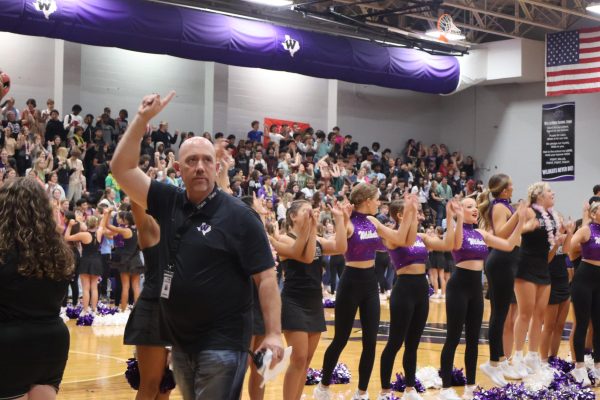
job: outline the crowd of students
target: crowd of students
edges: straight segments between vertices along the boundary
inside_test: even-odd
[[[329,400],[332,371],[346,346],[358,311],[362,328],[362,350],[358,367],[358,388],[352,399],[369,399],[367,391],[375,361],[381,294],[387,292],[390,303],[390,334],[380,360],[381,389],[378,400],[391,400],[390,381],[395,356],[404,344],[403,366],[407,387],[403,399],[421,399],[414,387],[419,343],[428,317],[430,284],[435,287],[435,298],[445,298],[447,326],[440,362],[443,387],[437,397],[444,400],[460,399],[450,384],[454,357],[464,327],[466,343],[465,362],[467,383],[462,398],[472,399],[476,381],[478,346],[483,314],[482,270],[486,272],[491,309],[489,336],[490,360],[479,368],[499,387],[542,370],[549,356],[556,356],[572,293],[576,322],[573,338],[574,378],[590,385],[583,358],[589,321],[593,321],[594,374],[600,378],[600,211],[600,202],[590,201],[578,229],[554,212],[554,193],[546,183],[531,184],[526,201],[512,205],[512,180],[504,174],[493,175],[486,189],[476,178],[476,162],[442,145],[427,146],[410,139],[400,155],[373,142],[370,148],[361,146],[335,126],[330,133],[286,125],[265,127],[264,133],[256,120],[246,138],[237,141],[234,135],[204,133],[201,140],[190,132],[170,134],[165,120],[155,130],[139,115],[129,128],[125,109],[112,121],[108,107],[97,120],[91,114],[82,119],[79,105],[61,123],[50,99],[44,112],[37,111],[35,100],[29,99],[22,113],[10,98],[1,112],[5,117],[0,158],[5,192],[28,189],[33,181],[37,191],[46,190],[54,219],[50,226],[70,243],[76,271],[65,266],[57,281],[71,276],[73,304],[78,302],[77,279],[83,287],[82,305],[85,313],[95,311],[100,296],[106,296],[111,270],[122,289],[113,299],[124,310],[136,300],[135,322],[129,321],[125,343],[139,345],[143,389],[138,396],[156,396],[165,359],[164,344],[175,340],[179,370],[175,373],[186,399],[194,397],[193,371],[182,372],[182,337],[190,347],[194,341],[177,328],[189,328],[190,320],[179,326],[176,316],[186,311],[167,307],[172,316],[160,313],[171,333],[165,337],[141,335],[158,315],[159,287],[166,295],[161,267],[181,261],[165,259],[165,242],[152,259],[161,261],[148,269],[146,295],[141,294],[140,275],[145,270],[139,248],[148,256],[173,228],[158,233],[143,211],[147,208],[164,229],[171,209],[159,207],[192,191],[190,184],[202,186],[198,212],[217,195],[208,212],[230,222],[214,204],[227,204],[251,225],[255,224],[238,201],[222,197],[227,193],[251,206],[262,221],[261,234],[253,239],[257,247],[267,235],[272,248],[262,250],[261,268],[242,262],[243,273],[260,275],[268,270],[271,251],[277,260],[281,292],[281,320],[274,324],[271,306],[259,302],[261,279],[256,279],[252,351],[265,350],[265,339],[280,323],[287,343],[294,348],[284,382],[283,399],[300,399],[308,369],[325,326],[323,310],[323,283],[335,296],[335,332],[323,358],[323,378],[313,393],[318,400]],[[145,182],[144,195],[134,191],[139,179],[130,179],[122,166],[134,161],[118,144],[125,133],[140,148],[139,161],[130,170]],[[253,400],[264,397],[253,365],[248,389]],[[207,186],[203,162],[211,166],[214,153],[214,179],[220,190]],[[157,107],[153,96],[142,103],[154,116],[167,104]],[[114,153],[120,182],[131,190],[126,194],[110,171]],[[177,163],[174,148],[181,134],[180,146],[188,152]],[[213,229],[227,229],[204,224],[197,227],[204,237]],[[42,382],[57,389],[60,377]],[[248,256],[248,249],[233,246],[233,252]],[[207,152],[204,159],[193,153],[192,148]],[[523,355],[526,336],[529,340],[527,356]],[[242,386],[236,371],[235,385]],[[239,288],[247,295],[244,281]],[[145,347],[160,348],[159,354]],[[10,298],[2,307],[11,308]]]

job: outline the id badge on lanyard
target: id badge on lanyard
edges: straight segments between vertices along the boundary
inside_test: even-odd
[[[171,288],[172,281],[174,274],[173,270],[171,265],[169,265],[169,269],[164,271],[163,278],[163,282],[160,296],[164,299],[169,299],[169,296]]]

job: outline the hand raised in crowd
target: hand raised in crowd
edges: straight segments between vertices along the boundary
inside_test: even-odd
[[[144,97],[140,106],[138,110],[138,115],[145,120],[148,121],[150,120],[164,109],[175,96],[175,91],[171,91],[165,97],[161,98],[159,94],[148,95]]]

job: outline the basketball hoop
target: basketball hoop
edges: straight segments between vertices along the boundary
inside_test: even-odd
[[[453,23],[452,17],[448,14],[442,14],[439,18],[437,24],[437,29],[440,34],[439,39],[446,43],[450,40],[459,40],[464,39],[464,35],[462,34],[460,29]]]

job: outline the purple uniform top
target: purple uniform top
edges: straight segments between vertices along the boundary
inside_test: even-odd
[[[391,260],[396,270],[398,270],[409,265],[416,264],[426,264],[428,257],[428,251],[425,244],[418,234],[413,245],[408,247],[398,247],[392,250],[389,250]]]
[[[348,244],[344,259],[348,262],[374,261],[375,257],[375,252],[379,250],[386,250],[381,239],[377,233],[375,226],[367,219],[368,214],[364,214],[354,211],[351,216],[350,220],[354,227],[353,233],[347,241]]]
[[[452,252],[454,259],[457,264],[463,261],[476,260],[485,260],[488,254],[488,248],[481,233],[474,229],[472,224],[463,224],[463,239],[461,248]]]
[[[495,198],[492,202],[492,206],[489,211],[490,215],[491,228],[494,229],[493,222],[493,207],[497,204],[502,204],[506,207],[508,208],[511,213],[511,215],[515,213],[515,210],[511,204],[509,199],[507,199]]]
[[[590,236],[589,240],[581,244],[581,251],[582,259],[585,259],[595,261],[600,261],[600,225],[596,223],[589,223],[590,232]]]

